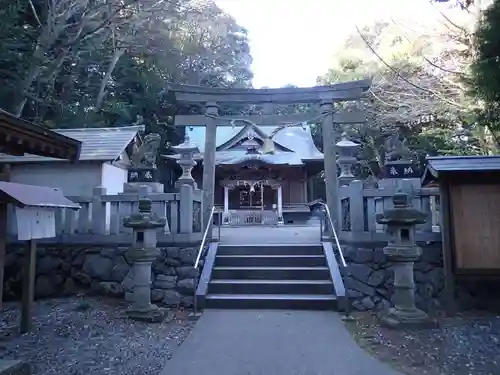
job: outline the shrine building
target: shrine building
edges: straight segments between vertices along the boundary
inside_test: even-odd
[[[323,169],[324,157],[314,144],[310,125],[306,124],[278,129],[278,126],[266,125],[257,126],[251,123],[238,126],[218,126],[216,136],[216,168],[214,197],[215,205],[223,211],[223,223],[229,225],[270,224],[294,224],[306,222],[310,217],[310,210],[307,202],[312,200],[311,178],[316,175]],[[198,147],[199,153],[195,154],[196,165],[191,172],[197,184],[198,188],[202,189],[203,162],[203,154],[205,142],[205,126],[186,126],[185,133],[191,143]],[[170,159],[178,159],[179,155],[165,156]]]

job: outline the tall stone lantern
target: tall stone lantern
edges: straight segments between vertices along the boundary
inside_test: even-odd
[[[159,308],[151,303],[151,270],[152,262],[160,255],[160,251],[156,247],[156,229],[165,227],[166,223],[166,218],[160,218],[151,211],[152,201],[146,197],[139,200],[139,212],[123,219],[123,225],[127,228],[132,228],[133,232],[133,241],[131,247],[127,250],[126,255],[133,263],[133,281],[132,304],[126,311],[126,314],[133,319],[151,322],[161,322],[165,317],[165,311]]]
[[[427,314],[416,307],[415,302],[414,263],[420,257],[422,250],[416,243],[415,237],[416,225],[425,223],[427,215],[411,206],[411,195],[399,189],[392,197],[394,208],[387,209],[381,214],[376,214],[376,221],[380,224],[386,224],[386,232],[389,236],[388,245],[384,248],[384,252],[390,261],[394,263],[394,290],[392,298],[393,307],[386,311],[382,311],[379,316],[383,324],[392,328],[417,325],[428,325],[432,323]]]
[[[336,145],[339,151],[339,156],[337,159],[337,163],[341,169],[341,173],[339,177],[339,183],[342,185],[347,185],[355,179],[352,169],[358,162],[356,155],[360,147],[360,145],[348,139],[347,134],[343,133],[340,141]]]
[[[191,142],[188,136],[186,136],[183,143],[182,143],[172,148],[181,156],[177,162],[182,169],[182,174],[175,184],[175,187],[179,189],[183,185],[189,185],[196,189],[197,185],[191,174],[192,168],[196,165],[196,161],[194,159],[195,154],[199,152],[198,148],[195,144]]]

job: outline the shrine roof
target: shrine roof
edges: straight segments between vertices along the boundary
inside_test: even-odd
[[[303,161],[312,160],[323,160],[323,154],[319,151],[315,145],[312,137],[310,124],[300,126],[284,128],[275,133],[271,140],[291,151],[278,151],[272,154],[260,155],[260,160],[272,164],[281,164],[302,165]],[[216,163],[219,164],[231,163],[232,164],[251,159],[244,150],[218,150],[216,154]],[[216,147],[220,147],[233,139],[243,130],[245,126],[218,126],[216,136]],[[186,134],[192,143],[196,144],[200,152],[199,159],[203,159],[203,154],[205,143],[205,127],[199,126],[186,127]],[[268,136],[279,127],[272,125],[263,125],[258,128]]]
[[[441,173],[474,172],[485,172],[500,171],[500,155],[489,155],[487,156],[480,155],[476,156],[446,156],[428,157],[427,159],[428,163],[422,177],[423,184],[438,178]]]
[[[500,155],[491,155],[489,156],[445,156],[431,157],[427,158],[428,162],[428,167],[437,172],[483,171],[500,170]]]
[[[144,130],[144,126],[124,126],[126,127],[104,128],[88,128],[66,129],[53,129],[53,131],[61,135],[72,138],[81,142],[81,148],[79,161],[114,161],[121,155],[128,145],[132,142],[139,132]],[[18,163],[35,162],[62,161],[62,159],[45,157],[31,154],[27,154],[23,156],[13,156],[0,153],[0,163]]]
[[[0,135],[2,139],[1,148],[6,154],[15,155],[22,155],[28,153],[39,155],[42,157],[54,157],[73,161],[78,160],[80,152],[81,143],[77,140],[57,133],[42,126],[24,120],[0,108]]]

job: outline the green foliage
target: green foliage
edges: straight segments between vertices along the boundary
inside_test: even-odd
[[[104,127],[143,123],[148,132],[161,132],[166,147],[179,141],[179,133],[172,127],[173,117],[176,113],[190,110],[176,105],[168,89],[171,84],[187,84],[229,87],[250,87],[252,76],[250,69],[251,59],[246,31],[212,1],[196,2],[185,0],[169,0],[161,2],[154,0],[129,1],[45,0],[0,0],[0,98],[2,108],[52,128]]]
[[[425,28],[421,29],[392,20],[393,22],[378,22],[364,27],[357,33],[350,35],[339,49],[329,70],[323,76],[318,78],[318,83],[327,84],[370,77],[373,83],[364,106],[368,119],[366,124],[346,126],[341,130],[362,145],[360,155],[364,167],[369,168],[375,176],[380,177],[388,146],[387,141],[396,134],[405,142],[415,159],[422,160],[428,155],[463,155],[484,153],[479,134],[481,130],[470,116],[466,116],[468,104],[465,100],[461,70],[466,68],[467,63],[462,44],[456,41],[460,39],[443,34],[443,29],[449,33],[450,28],[437,23],[431,23]],[[412,30],[411,37],[405,32],[406,28]],[[321,132],[317,131],[316,137],[321,137]],[[435,56],[431,61],[428,56]]]
[[[484,11],[483,16],[479,21],[475,35],[475,43],[476,51],[474,60],[471,67],[472,74],[473,90],[478,97],[486,102],[500,102],[500,71],[499,67],[500,63],[500,1],[496,0],[489,8]]]

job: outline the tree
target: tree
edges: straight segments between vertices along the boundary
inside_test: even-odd
[[[346,127],[342,130],[348,133],[362,144],[362,158],[374,175],[380,177],[387,150],[387,140],[397,134],[407,145],[419,159],[428,154],[464,154],[482,152],[477,140],[472,137],[466,121],[469,107],[464,95],[465,91],[462,79],[466,64],[457,43],[442,36],[444,25],[427,21],[426,25],[418,25],[394,20],[377,22],[364,28],[349,36],[337,54],[332,66],[326,74],[318,79],[319,84],[332,83],[339,81],[371,77],[373,82],[368,99],[362,104],[369,120],[364,124]],[[412,31],[410,39],[408,30]]]
[[[489,8],[484,11],[483,17],[479,21],[475,35],[475,52],[474,60],[472,64],[472,80],[475,90],[475,94],[482,100],[489,103],[496,103],[500,102],[500,72],[499,68],[500,54],[500,1],[496,0]]]
[[[143,123],[147,130],[163,133],[165,145],[178,142],[178,134],[171,126],[173,114],[190,108],[180,108],[173,102],[168,90],[170,83],[185,83],[218,86],[250,86],[252,75],[250,68],[251,59],[246,32],[233,19],[218,8],[213,1],[167,0],[122,1],[118,0],[54,0],[10,1],[2,0],[5,6],[0,8],[0,77],[4,84],[0,88],[0,96],[4,108],[51,127],[96,127]]]

